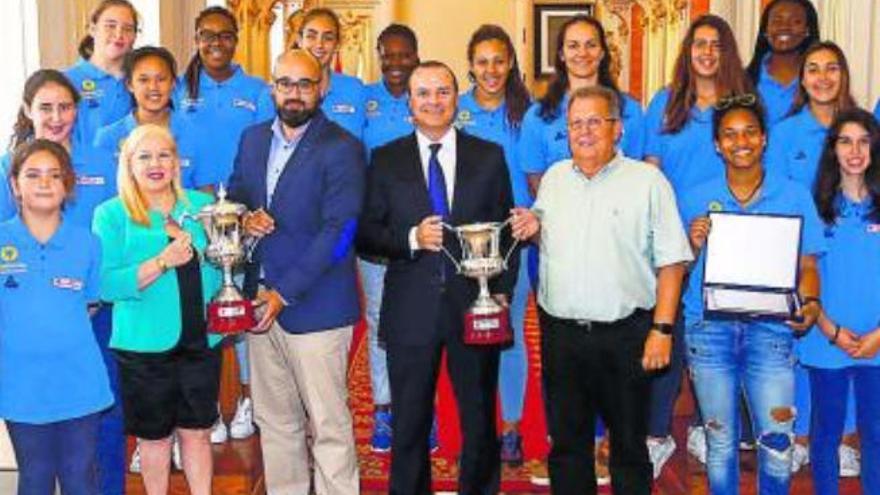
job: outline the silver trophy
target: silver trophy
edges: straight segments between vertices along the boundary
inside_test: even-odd
[[[245,205],[226,200],[226,192],[222,185],[218,190],[216,203],[205,206],[195,215],[185,214],[180,218],[179,224],[188,218],[200,221],[207,235],[209,242],[205,253],[206,259],[222,269],[223,279],[222,285],[208,306],[208,329],[212,332],[226,335],[240,333],[256,326],[253,303],[243,297],[233,280],[232,270],[245,259],[246,252],[244,244],[243,219],[248,210]]]
[[[456,260],[444,247],[443,251],[455,265],[457,273],[477,280],[479,287],[478,296],[465,315],[463,342],[470,344],[495,345],[509,343],[512,339],[507,308],[503,307],[491,297],[487,281],[507,269],[509,258],[516,246],[517,241],[513,242],[507,253],[502,256],[500,245],[500,233],[509,224],[509,220],[504,222],[489,222],[468,224],[455,227],[447,224],[442,225],[455,234],[461,246],[461,261]]]

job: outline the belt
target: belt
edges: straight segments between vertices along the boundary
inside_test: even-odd
[[[609,322],[605,321],[600,321],[585,319],[574,319],[560,318],[552,315],[541,309],[542,312],[552,321],[568,326],[578,327],[588,332],[606,330],[616,328],[621,325],[630,323],[635,320],[642,318],[649,317],[651,313],[649,310],[641,309],[637,309],[627,316],[623,318]]]

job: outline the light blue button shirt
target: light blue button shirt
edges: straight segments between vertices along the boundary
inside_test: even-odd
[[[86,305],[99,299],[100,243],[87,229],[64,222],[45,244],[35,240],[18,216],[0,225],[0,350],[0,418],[35,424],[43,424],[81,417],[109,407],[113,402],[106,370],[92,329]]]
[[[819,163],[828,129],[816,120],[806,104],[799,112],[782,120],[771,129],[765,154],[765,163],[768,171],[783,175],[804,185],[808,190],[812,191],[816,180]]]
[[[652,309],[656,302],[657,268],[691,260],[692,254],[679,216],[673,191],[665,177],[655,166],[628,158],[619,154],[591,179],[583,174],[571,160],[563,160],[553,165],[543,176],[534,208],[541,221],[540,266],[538,301],[545,310],[556,317],[606,322],[615,321],[630,315],[635,309]]]
[[[195,189],[205,186],[218,184],[227,178],[219,176],[216,170],[207,166],[205,149],[214,143],[213,139],[209,140],[202,128],[194,125],[181,116],[179,112],[171,110],[169,129],[176,142],[180,165],[182,187],[188,189]],[[94,144],[98,151],[112,158],[115,163],[118,159],[119,152],[123,142],[138,125],[133,112],[125,117],[99,130],[95,137]]]
[[[818,255],[824,252],[826,248],[822,227],[812,197],[804,186],[785,177],[768,172],[757,198],[744,209],[731,194],[725,177],[716,178],[697,186],[685,193],[685,198],[680,205],[683,223],[686,229],[698,217],[707,216],[709,211],[721,211],[743,213],[795,215],[803,217],[803,227],[801,237],[801,255]],[[684,315],[688,328],[703,320],[702,284],[705,259],[705,250],[701,250],[698,260],[692,267],[683,299],[685,308]],[[792,330],[782,323],[770,322],[761,326],[790,336]]]
[[[181,77],[176,85],[173,100],[178,113],[192,125],[200,128],[211,141],[210,146],[204,147],[204,161],[211,175],[226,185],[233,169],[233,164],[242,132],[249,126],[272,119],[275,115],[275,108],[269,85],[261,79],[247,75],[240,66],[235,64],[232,77],[222,82],[214,81],[204,70],[200,71],[198,98],[191,98],[185,80]]]
[[[767,67],[769,60],[770,54],[766,54],[760,66],[758,82],[756,86],[765,108],[766,112],[766,123],[769,128],[782,120],[789,112],[793,104],[799,82],[797,78],[785,86],[776,81],[769,73]]]
[[[341,126],[357,138],[361,140],[365,119],[365,96],[363,83],[358,78],[340,73],[331,72],[329,85],[327,91],[322,100],[321,107],[327,118]]]
[[[90,62],[80,58],[74,65],[64,70],[64,74],[68,77],[80,94],[81,99],[78,105],[77,114],[77,125],[81,130],[85,143],[91,143],[98,130],[102,127],[113,123],[126,116],[133,108],[132,98],[126,87],[122,78],[117,78],[105,72]]]
[[[537,103],[527,111],[523,120],[520,141],[520,167],[528,174],[542,174],[554,163],[571,157],[567,128],[567,113],[569,98],[567,94],[560,103],[556,111],[556,116],[548,121],[539,116],[541,105]],[[641,159],[644,153],[644,116],[640,104],[629,96],[624,94],[622,104],[623,135],[617,146],[628,158]]]
[[[682,201],[682,194],[696,185],[718,177],[723,177],[725,172],[724,164],[716,150],[713,137],[712,122],[715,109],[711,106],[701,111],[696,105],[691,109],[689,117],[684,126],[676,133],[663,132],[665,110],[671,93],[667,87],[657,93],[649,104],[645,119],[646,137],[645,155],[654,157],[660,160],[662,170],[674,189],[678,200]]]
[[[291,140],[287,139],[282,129],[282,123],[277,117],[272,126],[273,133],[267,167],[267,205],[271,205],[272,198],[279,179],[296,149],[301,139],[307,130],[309,124],[307,123],[300,133]]]
[[[363,140],[368,153],[372,153],[374,149],[393,140],[412,133],[414,129],[408,99],[409,94],[405,93],[398,97],[394,97],[388,90],[384,82],[379,82],[365,86],[365,126],[363,130]]]
[[[461,95],[458,101],[458,111],[455,124],[459,129],[472,135],[495,143],[501,146],[503,150],[513,190],[515,206],[530,207],[533,201],[529,189],[526,175],[520,166],[519,153],[519,141],[521,134],[521,129],[511,127],[507,119],[507,108],[505,102],[492,110],[483,109],[477,102],[472,90]]]

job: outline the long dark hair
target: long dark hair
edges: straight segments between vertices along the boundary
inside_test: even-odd
[[[198,99],[199,87],[199,81],[202,64],[200,53],[197,49],[187,65],[184,76],[185,83],[189,98],[194,99]],[[197,33],[202,21],[209,16],[216,14],[227,18],[231,23],[236,34],[238,33],[238,25],[235,16],[227,9],[221,6],[213,6],[202,10],[195,19],[195,29]]]
[[[807,58],[814,53],[827,50],[834,54],[842,71],[840,88],[835,103],[835,113],[852,107],[857,106],[851,93],[850,76],[850,71],[844,51],[838,45],[831,41],[821,41],[813,44],[804,52],[799,72],[799,82],[792,106],[787,115],[793,115],[797,113],[809,103],[809,96],[803,82]]]
[[[540,101],[539,115],[544,121],[549,122],[559,116],[558,106],[568,90],[569,79],[565,62],[562,57],[565,36],[568,29],[576,23],[585,23],[591,26],[597,31],[601,48],[604,53],[598,69],[598,83],[614,91],[617,95],[622,104],[623,98],[611,73],[611,54],[607,43],[605,31],[601,23],[595,18],[583,15],[577,15],[567,20],[560,28],[556,41],[556,47],[554,64],[555,74],[546,94]]]
[[[124,7],[130,10],[132,18],[134,19],[135,29],[137,29],[139,23],[137,9],[127,0],[102,0],[93,10],[89,18],[90,24],[96,25],[100,17],[106,9],[116,6]],[[81,40],[78,46],[78,53],[84,60],[89,60],[94,52],[94,37],[90,34],[86,34]]]
[[[772,0],[764,9],[761,15],[759,29],[752,58],[746,70],[753,83],[757,85],[760,75],[761,66],[765,55],[772,50],[767,39],[767,29],[771,11],[776,5],[787,2],[801,6],[804,10],[806,17],[808,31],[807,35],[797,49],[801,54],[811,45],[819,40],[820,36],[818,16],[816,9],[809,0]]]
[[[133,50],[127,54],[123,63],[123,79],[127,88],[132,82],[133,71],[139,61],[149,57],[157,57],[165,63],[173,79],[177,72],[177,66],[174,57],[169,50],[163,47],[151,46],[143,46]],[[133,94],[131,95],[133,106],[137,108],[137,102]],[[169,105],[173,105],[173,100],[169,100]]]
[[[511,128],[518,129],[529,104],[529,94],[522,80],[522,76],[513,44],[509,36],[504,29],[496,25],[484,24],[479,27],[472,35],[468,44],[467,52],[468,61],[472,64],[476,45],[484,41],[497,40],[504,44],[512,63],[505,82],[505,100],[507,121]]]
[[[696,31],[705,26],[717,30],[721,47],[719,58],[719,69],[715,79],[716,95],[720,98],[733,94],[744,94],[753,92],[752,85],[742,67],[742,62],[739,56],[736,40],[728,23],[720,17],[713,15],[703,15],[694,21],[689,28],[683,41],[674,68],[674,76],[669,86],[669,98],[665,108],[662,132],[672,134],[678,133],[688,121],[692,108],[697,102],[696,79],[693,73],[693,63],[691,51]]]
[[[836,201],[839,190],[841,178],[840,167],[836,152],[836,144],[843,126],[850,123],[857,124],[868,132],[870,139],[870,163],[865,173],[864,182],[871,199],[871,209],[868,216],[872,221],[880,222],[880,127],[872,114],[858,107],[853,107],[841,111],[835,118],[826,137],[819,165],[814,195],[819,215],[826,224],[833,224],[839,214]]]
[[[38,91],[48,84],[56,84],[66,89],[71,95],[74,104],[79,103],[80,97],[76,89],[62,72],[52,69],[39,69],[30,75],[25,83],[22,98],[22,106],[19,110],[9,145],[10,152],[18,146],[30,140],[34,134],[33,120],[26,115],[25,108],[30,108]]]

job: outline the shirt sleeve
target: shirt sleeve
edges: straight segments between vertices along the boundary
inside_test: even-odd
[[[693,257],[676,202],[674,193],[668,181],[658,172],[651,190],[650,207],[650,223],[654,266],[661,267],[681,262],[693,261]]]
[[[621,146],[625,156],[638,160],[642,160],[644,156],[645,140],[645,122],[644,113],[639,103],[631,97],[625,95],[623,101],[623,114],[624,134],[622,138]]]
[[[645,157],[653,157],[662,163],[663,149],[663,137],[662,132],[665,109],[667,99],[665,89],[661,89],[652,99],[646,111],[644,124],[645,146],[644,153]]]
[[[0,222],[6,221],[16,215],[17,211],[17,205],[11,189],[10,180],[8,173],[10,161],[9,154],[0,158]]]
[[[85,289],[85,294],[87,302],[94,302],[100,300],[100,271],[102,258],[101,253],[101,247],[100,240],[93,234],[89,234],[88,237],[90,244],[90,262]]]
[[[822,255],[827,249],[823,227],[816,208],[815,203],[806,188],[802,187],[797,187],[797,193],[799,197],[800,209],[803,217],[802,246],[801,251],[802,255]]]
[[[547,158],[547,149],[548,145],[544,138],[544,130],[546,125],[539,116],[540,104],[535,104],[529,110],[523,119],[519,144],[519,153],[520,165],[523,171],[528,174],[543,174],[548,167]]]

